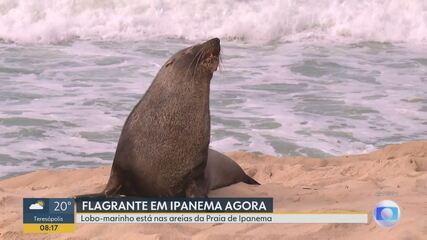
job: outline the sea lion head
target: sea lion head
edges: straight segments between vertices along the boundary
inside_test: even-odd
[[[167,69],[170,68],[184,70],[185,77],[192,75],[192,77],[200,77],[205,75],[209,76],[209,80],[211,78],[213,73],[217,70],[219,63],[221,46],[220,48],[220,41],[218,38],[214,38],[203,43],[192,46],[181,50],[175,54],[167,61],[163,67]]]

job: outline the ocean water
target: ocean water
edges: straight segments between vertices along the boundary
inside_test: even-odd
[[[220,37],[222,42],[222,64],[211,82],[211,115],[212,119],[211,146],[223,152],[239,150],[286,156],[301,156],[324,157],[336,155],[364,153],[388,144],[427,138],[427,2],[398,0],[274,1],[193,1],[91,0],[0,0],[0,178],[38,169],[77,167],[89,167],[111,163],[121,128],[129,112],[143,95],[161,66],[177,50],[213,37]]]

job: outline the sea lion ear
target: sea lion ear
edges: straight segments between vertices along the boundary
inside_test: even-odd
[[[165,66],[165,68],[172,64],[175,60],[175,58],[172,58],[170,59],[166,62],[164,66]]]

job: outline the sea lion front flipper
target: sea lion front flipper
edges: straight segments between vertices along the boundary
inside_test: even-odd
[[[106,197],[118,197],[121,195],[120,191],[121,189],[121,185],[118,183],[117,178],[117,177],[110,177],[109,181],[108,181],[107,185],[103,191],[98,193],[97,193],[78,195],[73,198],[87,198]]]
[[[105,197],[109,197],[118,196],[122,194],[125,195],[122,191],[123,191],[121,181],[120,183],[120,178],[118,173],[114,166],[113,165],[111,172],[109,180],[103,192],[103,193]]]

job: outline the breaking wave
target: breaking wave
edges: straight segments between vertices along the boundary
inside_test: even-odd
[[[213,36],[247,42],[290,41],[297,41],[303,39],[324,39],[338,41],[421,42],[427,41],[427,1],[421,0],[292,0],[285,1],[273,0],[252,1],[248,0],[233,1],[221,0],[215,1],[205,0],[193,1],[171,0],[157,1],[141,0],[0,0],[0,39],[7,42],[34,43],[54,43],[76,39],[103,40],[140,40],[164,38],[182,38],[190,40],[204,39]]]

